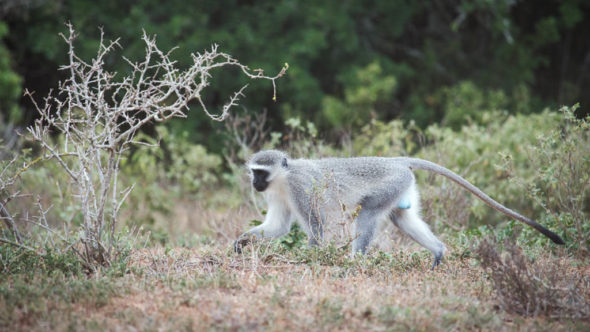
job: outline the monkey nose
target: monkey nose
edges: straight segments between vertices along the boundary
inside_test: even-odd
[[[267,183],[255,182],[254,181],[253,185],[255,189],[259,192],[260,192],[264,191],[267,187],[268,186]]]

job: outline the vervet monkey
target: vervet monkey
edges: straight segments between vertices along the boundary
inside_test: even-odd
[[[437,164],[422,159],[403,157],[392,158],[378,157],[332,158],[314,160],[304,159],[290,159],[285,152],[274,150],[266,150],[254,154],[247,163],[253,187],[263,195],[268,204],[268,210],[263,223],[244,233],[234,244],[234,248],[238,253],[251,237],[262,238],[275,238],[287,233],[293,220],[297,220],[308,236],[310,245],[316,245],[323,237],[325,219],[330,210],[345,207],[351,209],[360,206],[355,222],[355,236],[352,243],[353,253],[359,252],[364,254],[373,239],[380,220],[387,217],[398,227],[418,243],[431,251],[434,256],[433,268],[439,264],[446,249],[443,243],[433,234],[428,226],[420,217],[420,203],[413,170],[428,170],[447,177],[472,193],[491,207],[534,228],[558,244],[564,244],[563,240],[556,234],[537,223],[505,207],[457,174]]]

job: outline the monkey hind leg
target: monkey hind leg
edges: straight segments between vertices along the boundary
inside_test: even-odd
[[[416,210],[416,209],[411,208],[406,210],[395,210],[390,214],[390,218],[396,226],[400,228],[405,233],[421,245],[432,252],[434,256],[434,261],[432,267],[432,269],[440,264],[443,255],[446,249],[444,245],[432,232],[427,224],[421,219]]]

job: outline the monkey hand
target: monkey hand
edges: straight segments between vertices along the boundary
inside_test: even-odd
[[[242,253],[242,250],[244,246],[248,245],[251,241],[251,236],[248,234],[244,234],[238,238],[234,243],[233,245],[234,249],[235,252],[239,254]]]

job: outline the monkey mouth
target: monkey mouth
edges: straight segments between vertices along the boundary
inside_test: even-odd
[[[255,182],[254,184],[253,182],[253,186],[258,192],[262,192],[266,190],[268,186],[268,183],[261,183]]]

